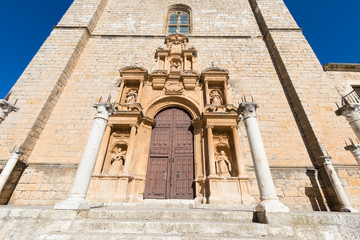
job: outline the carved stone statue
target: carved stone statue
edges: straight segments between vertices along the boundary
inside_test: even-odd
[[[130,104],[136,103],[137,97],[137,90],[133,89],[132,89],[126,94],[126,98],[125,103]]]
[[[122,149],[120,146],[115,154],[114,152],[111,157],[110,166],[111,164],[110,168],[109,173],[117,173],[122,172],[125,162],[126,154],[126,150],[122,150]]]
[[[220,151],[220,153],[216,161],[216,166],[217,174],[222,177],[231,177],[230,172],[232,171],[231,166],[231,164],[226,155],[224,151]]]
[[[211,91],[210,96],[210,103],[213,105],[222,105],[222,99],[220,91],[216,90],[212,90],[214,91]]]

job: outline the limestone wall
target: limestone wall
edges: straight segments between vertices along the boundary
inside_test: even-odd
[[[281,0],[243,0],[209,1],[191,0],[182,2],[191,8],[192,32],[189,36],[189,45],[199,50],[195,70],[199,73],[214,62],[216,66],[229,70],[230,80],[230,96],[234,104],[238,103],[243,95],[252,96],[259,104],[258,119],[270,165],[275,169],[273,175],[281,197],[287,203],[292,204],[301,201],[306,208],[315,210],[311,198],[327,198],[330,203],[333,196],[326,183],[327,179],[320,176],[314,183],[306,170],[319,166],[318,158],[327,152],[331,155],[353,204],[357,204],[360,197],[360,189],[354,181],[360,177],[358,171],[353,172],[356,163],[351,154],[343,149],[343,140],[355,136],[345,120],[335,115],[336,105],[340,95],[356,82],[359,74],[345,73],[325,73],[302,33]],[[160,0],[143,1],[137,0],[76,0],[72,5],[27,68],[13,89],[13,98],[19,98],[20,111],[12,114],[0,125],[0,160],[9,158],[9,151],[15,145],[23,145],[26,151],[25,158],[29,164],[12,197],[11,204],[52,204],[59,199],[64,199],[87,141],[95,111],[91,106],[99,97],[116,96],[118,91],[119,69],[136,63],[150,71],[155,67],[154,56],[155,50],[164,44],[167,10],[169,6],[179,2]],[[240,129],[243,155],[246,166],[252,168],[252,161],[244,126],[241,122]],[[250,171],[252,195],[258,195],[254,174]],[[310,193],[317,187],[320,193]],[[341,174],[340,168],[346,171]],[[345,85],[341,79],[346,79]],[[322,189],[327,189],[325,195]]]

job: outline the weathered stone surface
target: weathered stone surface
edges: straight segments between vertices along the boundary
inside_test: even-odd
[[[83,211],[69,210],[56,210],[45,208],[27,207],[29,208],[1,207],[2,212],[13,212],[10,216],[0,219],[0,230],[4,239],[105,239],[218,239],[297,239],[301,240],[310,239],[357,239],[359,229],[360,214],[338,213],[323,213],[313,214],[309,212],[271,213],[267,215],[269,224],[254,222],[253,217],[254,211],[245,211],[210,209],[192,209],[188,207],[165,207],[150,208],[145,206],[128,206],[118,207],[107,207]]]

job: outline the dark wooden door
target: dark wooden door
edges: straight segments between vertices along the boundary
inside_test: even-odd
[[[192,199],[194,196],[193,181],[194,177],[193,152],[193,135],[190,127],[191,117],[184,111],[177,108],[170,108],[162,111],[155,117],[156,126],[153,128],[151,139],[149,159],[147,170],[144,198],[169,199]]]

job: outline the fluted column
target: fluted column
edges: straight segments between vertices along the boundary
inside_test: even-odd
[[[345,105],[340,108],[335,112],[337,116],[341,116],[340,115],[344,116],[353,130],[359,140],[360,138],[360,103],[346,103]]]
[[[216,176],[215,163],[214,145],[213,142],[213,134],[212,130],[213,126],[207,126],[208,150],[209,158],[209,172],[210,170],[209,176]]]
[[[11,112],[15,111],[15,112],[19,110],[19,108],[15,106],[16,105],[10,103],[6,100],[2,99],[0,99],[0,125]]]
[[[15,167],[20,157],[23,153],[22,151],[18,150],[13,150],[9,152],[11,153],[11,155],[10,159],[9,159],[1,173],[0,178],[0,192],[2,191],[7,181]]]
[[[331,161],[332,156],[322,156],[321,158],[323,162],[323,165],[326,171],[334,190],[341,205],[341,207],[340,211],[345,212],[357,212],[357,210],[353,208],[352,208],[339,179]]]
[[[256,110],[258,108],[258,104],[253,102],[244,102],[239,105],[238,113],[241,114],[245,123],[247,134],[252,156],[254,166],[259,190],[260,196],[260,203],[256,207],[256,212],[287,212],[290,210],[286,206],[279,201],[276,192],[275,186],[271,174],[262,139],[257,119]]]
[[[85,199],[87,192],[89,186],[99,150],[106,126],[110,115],[115,111],[111,103],[98,102],[93,105],[97,110],[97,113],[94,120],[85,148],[84,152],[79,164],[71,189],[65,201],[60,202],[55,205],[54,209],[89,209],[90,205]]]

